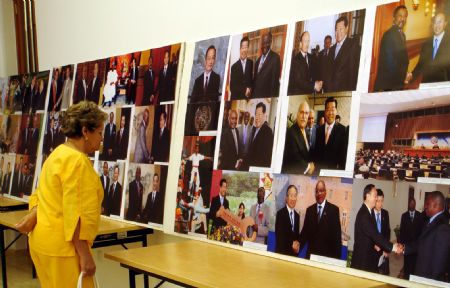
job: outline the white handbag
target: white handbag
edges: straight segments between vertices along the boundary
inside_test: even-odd
[[[77,284],[77,288],[83,288],[82,285],[83,274],[85,273],[81,272],[79,276]],[[94,284],[94,286],[95,288],[99,288],[99,285],[97,279],[94,274],[94,276],[92,276]]]

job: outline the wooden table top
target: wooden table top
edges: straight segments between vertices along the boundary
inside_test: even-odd
[[[188,240],[175,243],[168,243],[146,247],[106,253],[105,257],[110,259],[135,268],[192,286],[201,287],[315,287],[321,288],[326,287],[394,287],[384,283],[294,263],[287,261],[240,251],[198,241]]]
[[[0,207],[4,207],[15,206],[24,205],[28,206],[28,203],[10,198],[2,196],[0,196]]]
[[[101,217],[101,223],[100,221],[99,231],[98,235],[110,234],[111,233],[117,233],[136,230],[143,229],[143,228],[139,226]],[[14,229],[16,223],[18,223],[27,213],[28,215],[28,210],[21,210],[15,211],[10,212],[0,213],[0,224],[10,228]]]

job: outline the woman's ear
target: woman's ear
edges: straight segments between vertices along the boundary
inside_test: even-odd
[[[83,127],[82,128],[82,135],[85,140],[87,140],[88,135],[87,137],[88,130],[85,126]]]

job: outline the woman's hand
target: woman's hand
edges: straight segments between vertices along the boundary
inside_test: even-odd
[[[21,233],[27,233],[31,232],[34,228],[37,222],[37,212],[36,208],[33,208],[30,212],[30,213],[25,216],[15,225],[15,229]]]
[[[83,272],[85,276],[92,276],[95,274],[96,270],[96,266],[93,258],[91,254],[88,249],[88,251],[79,254],[80,264],[80,268],[81,272]]]

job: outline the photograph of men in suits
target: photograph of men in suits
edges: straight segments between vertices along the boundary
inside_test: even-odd
[[[262,244],[267,244],[267,238],[269,230],[270,224],[271,213],[270,212],[270,207],[264,203],[265,199],[265,191],[264,187],[259,187],[257,193],[257,203],[253,204],[250,209],[250,216],[254,219],[255,223],[253,226],[253,230],[258,234],[254,242]]]
[[[349,27],[349,23],[346,16],[342,16],[336,20],[335,29],[336,43],[331,47],[330,51],[332,59],[332,69],[331,82],[326,84],[329,88],[329,92],[349,91],[355,91],[358,77],[359,63],[361,49],[358,42],[354,39],[349,37],[348,33]]]
[[[320,169],[335,169],[344,170],[347,156],[348,136],[346,131],[346,127],[341,124],[336,122],[335,119],[337,112],[338,104],[336,99],[332,97],[328,97],[325,102],[325,124],[317,128],[314,155],[315,164]]]
[[[9,193],[11,180],[11,165],[9,161],[7,164],[6,172],[3,177],[2,184],[2,194],[7,193]]]
[[[149,56],[148,61],[148,65],[144,75],[144,91],[143,93],[141,106],[152,105],[154,104],[155,94],[155,89],[154,85],[155,77],[154,72],[152,68],[153,63],[153,59],[152,56]]]
[[[57,110],[55,106],[59,98],[62,91],[62,88],[63,84],[61,79],[60,78],[60,72],[59,68],[54,68],[53,71],[52,75],[53,75],[51,82],[50,93],[49,98],[48,111],[53,111]]]
[[[323,82],[322,88],[324,92],[328,92],[330,91],[330,87],[329,86],[331,83],[332,75],[333,59],[333,55],[331,55],[330,51],[332,42],[332,38],[330,35],[326,35],[324,39],[324,49],[320,51],[319,56],[319,77]]]
[[[122,185],[118,182],[120,170],[119,172],[119,166],[116,165],[114,168],[113,177],[113,182],[109,187],[108,191],[104,195],[104,211],[103,215],[109,216],[112,215],[120,215],[121,204],[122,194]]]
[[[300,249],[300,237],[299,233],[300,227],[300,215],[295,209],[297,201],[298,191],[295,185],[289,185],[286,192],[285,202],[286,206],[277,211],[276,215],[275,224],[275,229],[276,243],[275,252],[278,253],[293,256],[298,256]]]
[[[156,172],[153,176],[152,189],[150,193],[148,194],[146,203],[145,207],[143,211],[144,222],[148,222],[160,224],[163,224],[164,206],[164,192],[160,192],[160,180],[159,176]]]
[[[282,171],[283,173],[300,174],[313,174],[315,167],[313,162],[312,162],[310,142],[306,130],[309,115],[310,111],[308,103],[305,101],[300,103],[297,113],[296,122],[291,127],[287,129],[286,135]]]
[[[136,93],[137,83],[139,76],[139,67],[137,67],[136,62],[136,58],[133,57],[131,61],[131,67],[129,73],[129,81],[127,82],[128,86],[127,92],[126,103],[127,104],[134,104],[136,100]]]
[[[174,73],[172,66],[169,62],[170,58],[170,53],[167,49],[164,53],[163,66],[160,71],[159,74],[157,90],[158,92],[158,102],[160,103],[162,102],[173,101],[175,97],[174,92],[175,94],[175,79],[176,75]]]
[[[103,143],[103,149],[100,160],[114,160],[113,150],[116,136],[116,125],[114,122],[114,112],[110,112],[109,117],[109,122],[105,125]]]
[[[376,245],[383,251],[388,253],[393,252],[399,254],[403,252],[403,247],[398,244],[392,244],[387,240],[377,231],[377,227],[373,216],[372,215],[377,199],[377,191],[374,184],[369,184],[365,186],[363,193],[363,203],[356,216],[353,253],[351,263],[351,268],[363,270],[370,272],[377,273],[378,269],[379,258],[374,246]]]
[[[151,157],[152,162],[169,162],[170,140],[170,130],[166,127],[167,123],[167,115],[165,111],[162,111],[157,119],[159,119],[158,124],[159,129],[155,129],[155,132],[153,136],[152,152]]]
[[[300,51],[296,56],[292,58],[292,62],[290,72],[288,90],[288,95],[293,95],[308,94],[321,91],[323,82],[318,80],[319,78],[318,72],[319,73],[317,60],[314,56],[309,53],[310,39],[310,35],[308,31],[301,32],[299,47]]]
[[[393,24],[391,28],[384,33],[382,37],[378,59],[378,67],[374,90],[377,91],[381,91],[402,90],[407,76],[407,72],[409,61],[406,45],[406,37],[403,31],[408,15],[408,11],[405,5],[398,5],[393,12]]]
[[[126,220],[141,222],[142,220],[142,208],[144,188],[141,182],[141,167],[137,165],[135,173],[135,179],[129,183],[129,187],[128,189],[129,193],[128,198],[128,209],[126,213]]]
[[[248,53],[250,39],[246,36],[241,39],[240,44],[240,57],[231,67],[230,80],[230,84],[231,100],[245,99],[249,99],[251,97],[253,81],[253,61],[247,57]]]
[[[35,95],[37,90],[37,79],[36,75],[32,75],[30,84],[25,90],[22,107],[22,114],[30,114],[32,111],[33,105],[32,107],[33,101],[36,97]]]
[[[415,79],[422,75],[422,79],[421,83],[425,83],[446,81],[450,81],[450,37],[446,32],[447,22],[446,15],[442,12],[438,12],[432,21],[433,36],[426,40],[422,47],[418,63],[412,72],[407,74],[406,81],[407,84],[411,79]]]
[[[116,134],[114,147],[113,148],[114,160],[117,159],[125,159],[127,158],[127,154],[129,137],[129,133],[128,126],[130,125],[126,125],[126,117],[127,116],[123,115],[121,116],[120,127]]]
[[[247,156],[248,152],[251,142],[251,134],[253,126],[250,123],[250,114],[247,110],[244,114],[243,118],[243,122],[238,128],[239,138],[241,150],[240,150],[243,160]]]
[[[88,88],[87,99],[97,104],[99,103],[100,92],[100,88],[102,84],[100,79],[98,75],[99,70],[99,66],[98,62],[95,62],[93,72],[93,76]]]
[[[212,45],[207,48],[205,55],[204,71],[201,75],[196,78],[190,98],[190,103],[220,101],[220,95],[219,91],[220,87],[220,75],[213,71],[213,70],[216,59],[216,49],[214,45]]]
[[[377,198],[375,206],[373,210],[373,214],[372,214],[376,224],[378,233],[382,235],[387,241],[390,241],[390,233],[391,235],[390,227],[389,214],[387,210],[383,209],[384,198],[384,194],[381,189],[377,189]],[[389,255],[387,252],[380,250],[382,249],[375,244],[375,248],[378,259],[383,255],[383,260],[380,266],[380,263],[378,263],[378,273],[385,275],[389,275],[390,271],[389,266]]]
[[[109,166],[107,162],[105,160],[102,167],[103,169],[102,176],[101,174],[100,179],[104,193],[104,195],[108,195],[110,185],[109,170]],[[102,212],[105,213],[106,213],[107,197],[104,197],[103,201],[102,202]]]
[[[220,146],[220,169],[225,170],[237,170],[241,167],[242,161],[242,149],[241,144],[239,140],[240,136],[237,127],[236,129],[238,117],[237,110],[231,109],[228,113],[228,123],[230,124],[222,129],[222,136]]]
[[[226,198],[227,192],[227,183],[226,179],[221,179],[220,182],[219,195],[218,195],[211,199],[210,210],[208,217],[210,219],[212,219],[213,223],[213,229],[217,229],[220,227],[226,226],[227,225],[226,221],[219,217],[217,215],[218,210],[222,207],[225,209],[229,209],[229,202]]]
[[[271,50],[272,40],[272,35],[270,32],[263,35],[261,45],[261,55],[256,61],[254,69],[254,74],[253,98],[263,98],[278,97],[279,93],[280,80],[281,70],[281,65],[280,56],[275,52]]]
[[[11,191],[11,195],[18,197],[23,198],[24,195],[30,196],[31,195],[32,187],[33,177],[30,173],[29,167],[30,163],[24,163],[19,171],[19,173],[16,173],[13,178],[13,184]]]
[[[335,205],[326,200],[327,191],[325,183],[323,180],[319,180],[316,185],[315,190],[315,194],[316,202],[307,208],[304,223],[300,235],[300,243],[302,248],[308,243],[308,248],[306,254],[306,258],[309,259],[311,254],[340,259],[342,243],[341,238],[341,229],[339,208]]]
[[[39,132],[40,118],[38,114],[33,114],[35,115],[30,115],[28,119],[32,119],[32,126],[27,129],[27,134],[25,140],[23,148],[23,154],[25,155],[29,155],[34,158],[37,154],[37,148],[39,140]]]
[[[82,70],[81,76],[78,81],[77,86],[76,93],[73,98],[73,103],[76,104],[81,101],[83,101],[87,99],[88,91],[89,90],[87,78],[87,64],[83,65]]]
[[[448,272],[448,267],[450,259],[450,229],[449,220],[445,213],[445,199],[441,191],[432,191],[426,196],[424,209],[427,219],[420,235],[414,242],[405,245],[404,255],[406,256],[415,254],[417,257],[415,268],[411,274],[440,281],[445,281],[445,273]]]
[[[271,163],[272,156],[273,142],[273,133],[266,120],[266,106],[263,102],[259,102],[256,106],[255,111],[255,115],[254,126],[252,130],[251,142],[248,153],[246,161],[246,167],[252,166],[261,167],[270,167]]]
[[[400,229],[399,242],[405,245],[411,244],[416,241],[419,237],[425,224],[425,219],[422,213],[416,210],[416,202],[414,198],[410,198],[408,202],[408,211],[404,212],[401,217]],[[409,279],[409,276],[414,273],[414,271],[416,264],[417,254],[412,254],[410,255],[405,255],[404,260],[403,273],[404,279]]]

